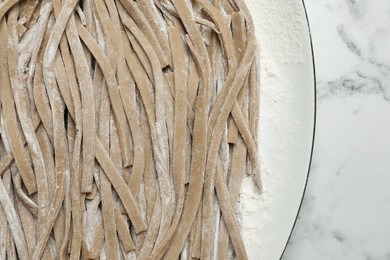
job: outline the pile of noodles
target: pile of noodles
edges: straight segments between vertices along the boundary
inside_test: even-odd
[[[261,191],[258,158],[257,132],[259,123],[259,97],[257,51],[253,21],[243,0],[11,0],[2,0],[0,4],[0,222],[0,259],[222,259],[247,259],[236,211],[242,179],[251,174],[257,187]]]

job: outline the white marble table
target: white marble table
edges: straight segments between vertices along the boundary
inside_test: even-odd
[[[317,73],[317,128],[312,168],[304,202],[290,242],[282,260],[331,260],[335,259],[350,260],[390,260],[390,0],[305,0],[312,31]]]

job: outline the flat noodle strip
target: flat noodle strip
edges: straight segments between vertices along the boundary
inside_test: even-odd
[[[179,223],[182,212],[185,197],[184,196],[185,173],[186,161],[185,155],[187,122],[187,93],[185,81],[187,74],[183,68],[185,67],[184,58],[185,51],[179,30],[175,27],[169,27],[169,34],[172,52],[175,86],[175,123],[173,147],[173,172],[176,190],[176,197],[177,197],[175,213],[171,226],[167,234],[161,244],[156,247],[151,257],[153,259],[157,259],[162,257],[164,252],[167,250]]]
[[[133,194],[138,194],[139,188],[141,183],[145,168],[145,159],[144,161],[145,153],[143,147],[142,134],[140,126],[139,118],[139,114],[136,101],[136,88],[135,83],[133,77],[127,84],[123,84],[121,90],[124,93],[123,98],[124,102],[124,106],[126,106],[126,116],[130,126],[134,144],[134,162],[131,175],[129,181],[129,186]],[[124,47],[124,53],[129,53],[131,49],[129,42],[125,33],[123,31],[122,36],[122,40]],[[131,75],[129,70],[127,64],[125,64],[126,68],[124,69]]]
[[[32,64],[36,64],[39,57],[39,53],[41,45],[44,44],[45,36],[49,30],[47,30],[48,25],[50,16],[52,9],[52,3],[45,3],[44,7],[42,10],[42,14],[37,24],[38,28],[36,33],[34,36],[34,41],[32,45],[33,47],[32,51],[28,52],[29,56],[29,66],[27,74],[27,79],[26,86],[29,93],[30,99],[33,100],[33,91],[32,93],[33,85],[33,81],[36,67]]]
[[[0,179],[0,202],[3,208],[12,233],[13,238],[14,238],[19,255],[21,259],[30,259],[29,257],[28,248],[25,239],[23,230],[20,222],[12,202],[7,192],[2,179]]]
[[[17,13],[17,9],[13,8],[9,14],[8,18],[9,22],[8,24],[12,29],[10,36],[8,54],[8,65],[15,101],[15,103],[20,121],[22,130],[27,141],[33,165],[35,171],[38,195],[38,230],[44,229],[45,219],[48,213],[48,205],[46,205],[46,201],[48,201],[49,197],[48,185],[46,176],[48,175],[46,169],[41,149],[30,117],[29,118],[28,103],[26,89],[22,89],[20,79],[18,73],[18,54],[17,45],[18,37],[16,31]]]
[[[77,30],[75,24],[75,20],[73,16],[71,16],[66,29],[66,33],[71,51],[74,57],[77,57],[77,62],[74,63],[77,78],[81,87],[80,89],[82,106],[83,144],[83,155],[82,176],[81,191],[84,193],[88,193],[92,191],[92,184],[93,180],[95,140],[95,123],[93,119],[95,118],[94,97],[91,93],[93,93],[92,80],[88,70],[88,64],[79,39],[77,36]],[[68,39],[78,39],[71,41]]]
[[[234,210],[237,206],[242,180],[250,174],[259,191],[262,185],[259,172],[258,149],[259,75],[253,21],[243,0],[188,1],[174,0],[56,0],[34,1],[0,0],[0,68],[0,129],[0,244],[0,258],[13,259],[174,259],[248,259]]]
[[[1,48],[0,53],[1,80],[2,84],[1,99],[2,103],[3,115],[5,122],[5,127],[8,135],[11,148],[20,172],[27,189],[30,195],[36,192],[37,190],[36,180],[27,155],[23,147],[22,139],[18,130],[18,125],[11,84],[9,72],[7,67],[8,63],[7,52],[7,48]],[[1,20],[0,36],[0,46],[8,46],[8,29],[5,20]]]
[[[53,157],[53,148],[52,148],[50,139],[47,133],[42,125],[40,125],[40,126],[37,130],[37,134],[39,142],[39,144],[41,148],[48,175],[46,176],[48,185],[48,189],[49,197],[51,197],[54,195],[56,187],[55,172],[55,163]]]
[[[53,127],[51,122],[52,118],[52,115],[49,103],[49,99],[46,92],[43,79],[43,70],[42,65],[38,64],[37,64],[35,72],[34,83],[33,91],[34,99],[36,102],[36,108],[41,120],[43,125],[44,125],[46,131],[51,138],[52,140],[53,136]]]
[[[257,112],[260,108],[260,93],[257,86],[259,79],[259,67],[258,62],[259,61],[255,60],[250,74],[249,83],[249,94],[248,92],[249,98],[249,128],[253,137],[256,146],[259,146],[258,136],[259,120],[259,113]],[[258,174],[258,169],[249,167],[248,174],[253,175]],[[251,173],[254,172],[254,174]]]

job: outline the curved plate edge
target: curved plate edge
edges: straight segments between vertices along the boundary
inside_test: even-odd
[[[302,196],[300,203],[291,231],[279,260],[281,260],[287,248],[298,219],[298,217],[302,207],[309,179],[313,156],[314,149],[314,145],[316,133],[317,108],[317,93],[316,72],[314,52],[313,42],[310,24],[310,22],[307,11],[306,5],[304,0],[302,0],[302,3],[306,20],[308,31],[310,41],[311,55],[312,59],[313,75],[314,83],[313,81],[314,93],[314,111],[313,128],[313,132],[311,149],[307,175]]]

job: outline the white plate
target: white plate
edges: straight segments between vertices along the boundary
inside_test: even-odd
[[[261,77],[261,94],[260,151],[264,191],[262,195],[255,195],[250,179],[245,179],[241,194],[240,203],[244,240],[247,248],[249,259],[256,259],[275,260],[280,258],[288,241],[299,210],[304,192],[311,160],[315,121],[315,78],[311,42],[307,18],[303,2],[299,0],[246,0],[255,22],[256,31],[260,47]]]

